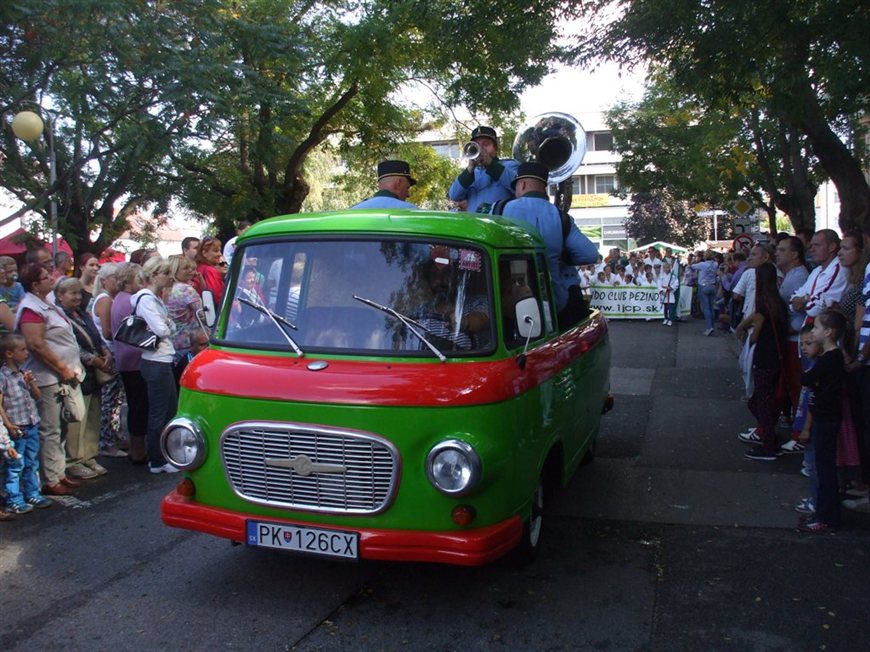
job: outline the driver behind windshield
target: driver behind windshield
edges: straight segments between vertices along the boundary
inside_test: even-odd
[[[468,292],[470,275],[476,272],[466,270],[460,272],[451,257],[451,251],[448,247],[436,246],[431,249],[430,259],[423,263],[421,301],[418,307],[418,321],[434,335],[453,343],[456,348],[465,350],[477,348],[481,348],[484,344],[483,340],[489,335],[490,321],[489,308],[486,296]]]

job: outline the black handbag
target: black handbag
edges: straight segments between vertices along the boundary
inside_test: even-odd
[[[114,340],[145,350],[155,351],[159,343],[159,337],[149,329],[146,320],[136,314],[138,303],[142,298],[141,295],[133,307],[133,312],[120,323],[114,335]]]

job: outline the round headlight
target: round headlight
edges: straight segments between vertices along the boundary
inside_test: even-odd
[[[199,467],[203,462],[205,455],[205,440],[198,426],[191,420],[184,418],[175,418],[164,428],[161,438],[161,444],[162,452],[169,462],[183,470],[191,470]]]
[[[457,440],[450,440],[440,443],[431,449],[427,457],[426,471],[430,482],[440,491],[449,495],[460,496],[470,492],[476,485],[481,475],[481,464],[480,459],[475,450],[467,443]]]

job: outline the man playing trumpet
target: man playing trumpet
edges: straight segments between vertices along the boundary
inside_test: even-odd
[[[460,211],[475,212],[488,212],[491,205],[500,200],[513,198],[514,194],[512,184],[517,174],[518,162],[511,159],[502,160],[498,159],[498,144],[496,131],[490,126],[479,126],[471,133],[471,140],[480,149],[476,157],[469,157],[468,165],[453,182],[448,192],[448,199],[458,203]]]

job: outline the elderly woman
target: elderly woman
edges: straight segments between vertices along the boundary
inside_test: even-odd
[[[100,397],[100,455],[111,457],[123,457],[128,454],[120,449],[122,439],[121,416],[122,406],[125,400],[123,385],[112,358],[111,371],[112,379],[101,386]],[[101,266],[94,285],[94,298],[88,309],[90,315],[105,347],[112,353],[114,350],[111,326],[111,311],[114,298],[118,291],[116,263],[106,263]]]
[[[40,420],[39,427],[41,465],[45,481],[42,492],[51,495],[68,495],[81,483],[65,476],[66,456],[61,436],[61,391],[79,392],[78,380],[84,378],[79,349],[71,323],[59,308],[45,301],[52,288],[51,273],[41,265],[29,264],[22,269],[20,279],[27,292],[19,305],[15,325],[24,337],[31,356],[25,366],[32,371],[41,390],[41,396],[37,403]]]
[[[66,447],[68,458],[66,474],[72,477],[86,479],[105,474],[107,470],[95,460],[99,450],[100,386],[97,370],[108,373],[111,368],[110,353],[103,343],[98,331],[86,310],[82,309],[82,284],[78,278],[62,278],[55,286],[55,301],[71,323],[80,352],[80,359],[86,372],[80,387],[84,399],[85,415],[80,422],[67,423]]]
[[[195,348],[200,351],[203,340],[207,342],[208,336],[197,314],[202,308],[202,302],[199,295],[191,283],[197,273],[196,265],[182,254],[169,257],[170,270],[174,281],[164,303],[176,328],[173,344],[176,351],[176,358],[174,370],[177,380],[187,365],[188,354]]]
[[[130,437],[130,444],[128,458],[133,464],[145,464],[147,460],[145,441],[149,406],[148,401],[147,387],[140,371],[142,350],[119,341],[114,341],[113,348],[116,368],[120,374],[128,406],[126,427]],[[111,333],[116,332],[122,321],[132,313],[131,296],[141,289],[141,266],[131,262],[119,264],[116,270],[116,292],[110,310]]]
[[[142,271],[145,287],[131,297],[134,312],[145,320],[150,331],[159,337],[156,350],[146,350],[142,352],[140,371],[147,385],[148,401],[149,406],[146,439],[150,472],[154,474],[178,472],[177,468],[168,463],[162,453],[159,439],[164,426],[174,417],[177,406],[177,391],[173,369],[175,350],[172,342],[175,326],[161,297],[174,281],[169,261],[160,257],[151,257],[145,264]]]
[[[219,302],[222,296],[224,287],[224,272],[218,268],[222,258],[221,242],[213,236],[206,236],[201,241],[195,260],[197,268],[202,280],[194,279],[194,287],[201,295],[204,290],[209,290],[214,294],[215,303]]]

